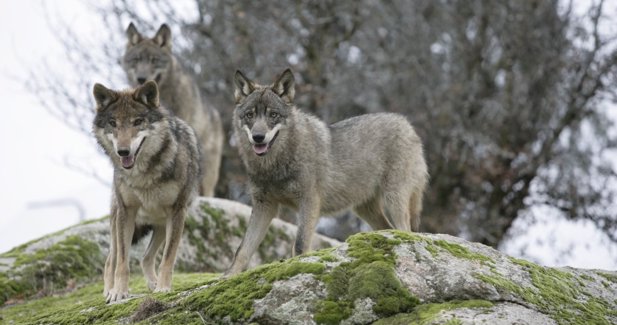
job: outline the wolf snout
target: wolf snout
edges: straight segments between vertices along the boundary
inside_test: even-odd
[[[265,139],[265,134],[253,134],[252,137],[255,143],[262,143]]]
[[[128,149],[118,149],[117,152],[118,155],[122,157],[126,157],[129,156],[130,152],[130,150]]]
[[[142,77],[138,77],[137,79],[138,83],[143,85],[146,81],[147,79]]]

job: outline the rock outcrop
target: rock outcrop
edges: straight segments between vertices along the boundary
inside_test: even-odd
[[[508,324],[617,324],[617,272],[544,267],[507,256],[489,247],[446,235],[419,234],[396,231],[380,231],[356,234],[339,246],[319,250],[303,255],[258,266],[230,278],[221,278],[219,274],[178,272],[174,274],[174,291],[166,294],[148,292],[144,279],[135,273],[131,281],[132,298],[110,305],[104,303],[101,280],[59,296],[33,300],[0,309],[0,315],[6,323],[85,324],[95,323],[192,324]]]
[[[99,219],[85,222],[22,245],[0,255],[0,304],[13,298],[23,298],[31,294],[46,295],[100,275],[109,249],[109,217]],[[185,223],[185,227],[176,262],[176,272],[222,272],[230,265],[236,249],[242,240],[251,211],[251,207],[232,201],[214,198],[200,198],[194,205]],[[294,225],[275,219],[270,226],[268,234],[251,260],[250,267],[290,257],[296,230]],[[151,236],[148,235],[130,249],[131,263],[131,272],[140,273],[139,261]],[[340,242],[317,234],[313,243],[314,250],[340,244]]]

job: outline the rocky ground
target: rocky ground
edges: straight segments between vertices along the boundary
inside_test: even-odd
[[[101,267],[108,246],[105,219],[80,225],[21,246],[0,256],[0,297],[6,305],[0,310],[0,322],[8,324],[125,324],[130,323],[159,324],[483,324],[617,324],[617,272],[544,267],[504,255],[489,247],[450,236],[387,231],[363,233],[352,236],[343,244],[321,237],[316,241],[317,247],[335,246],[285,260],[290,251],[295,226],[276,221],[251,265],[264,264],[227,279],[221,278],[219,272],[227,266],[244,231],[250,208],[234,202],[215,199],[203,199],[188,222],[171,294],[154,294],[149,292],[137,266],[130,283],[132,298],[107,306],[102,295]]]

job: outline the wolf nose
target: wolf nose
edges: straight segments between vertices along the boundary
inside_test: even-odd
[[[137,78],[138,83],[140,84],[144,84],[146,82],[146,78]]]
[[[124,157],[129,156],[130,152],[128,149],[121,149],[117,150],[118,155],[122,157]]]
[[[265,135],[261,134],[256,134],[252,135],[253,140],[257,143],[261,143],[265,139]]]

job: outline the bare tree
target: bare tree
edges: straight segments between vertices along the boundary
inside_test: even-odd
[[[137,8],[132,1],[118,0],[93,7],[109,29],[100,48],[83,47],[73,31],[59,28],[59,35],[82,77],[72,88],[58,86],[59,72],[48,66],[52,80],[33,75],[33,90],[49,90],[57,101],[45,103],[52,113],[74,117],[77,126],[86,129],[91,111],[74,109],[83,106],[82,96],[93,82],[88,76],[111,72],[111,81],[122,75],[118,61],[124,46],[124,30],[130,21],[154,31],[162,21],[174,26],[174,48],[186,67],[195,73],[205,98],[218,106],[229,134],[232,108],[232,74],[237,67],[258,80],[269,80],[284,67],[291,66],[298,76],[298,106],[332,122],[361,113],[389,111],[405,114],[423,137],[432,181],[426,197],[423,225],[425,231],[452,233],[497,247],[517,218],[530,214],[534,206],[549,206],[568,218],[592,220],[612,241],[617,241],[617,218],[615,214],[615,168],[602,155],[616,147],[612,120],[607,117],[606,103],[615,101],[617,54],[615,36],[601,32],[599,26],[609,19],[604,16],[603,1],[597,1],[583,17],[572,14],[572,4],[554,0],[494,1],[472,0],[436,1],[428,0],[292,1],[288,3],[216,0],[196,0],[181,11],[171,0],[148,1]],[[234,147],[226,147],[217,195],[246,201],[245,177]]]

